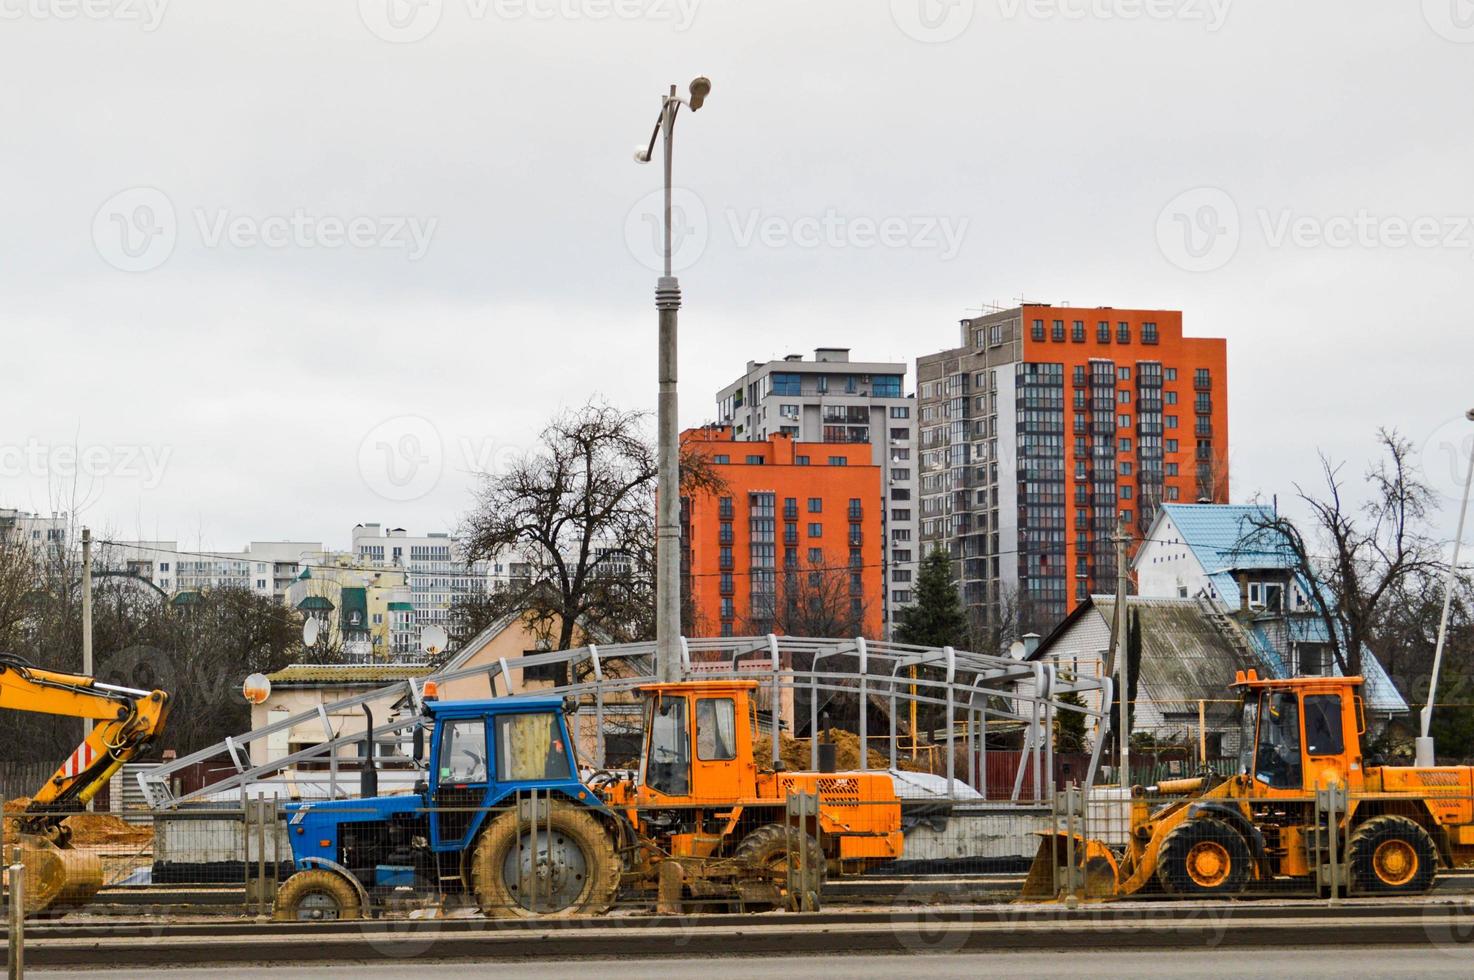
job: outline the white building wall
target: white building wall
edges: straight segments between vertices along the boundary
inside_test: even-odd
[[[1137,575],[1138,593],[1145,597],[1170,598],[1195,596],[1209,587],[1207,573],[1191,549],[1183,541],[1180,533],[1170,518],[1165,515],[1154,523],[1151,534],[1140,547],[1133,567]]]

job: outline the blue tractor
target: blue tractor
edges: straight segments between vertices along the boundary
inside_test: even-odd
[[[410,794],[288,804],[285,817],[296,872],[278,890],[274,916],[280,920],[351,919],[373,914],[396,898],[460,901],[496,918],[599,914],[613,905],[624,870],[621,854],[635,842],[629,821],[608,808],[594,790],[580,781],[566,720],[571,704],[554,697],[519,696],[485,700],[424,702],[430,734],[428,774]]]

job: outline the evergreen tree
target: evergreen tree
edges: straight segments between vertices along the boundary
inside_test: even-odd
[[[898,642],[933,647],[962,646],[967,632],[967,620],[956,588],[951,578],[950,561],[944,550],[934,550],[923,561],[917,577],[916,603],[901,610],[895,636]]]

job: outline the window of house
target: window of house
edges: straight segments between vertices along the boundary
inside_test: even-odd
[[[1164,381],[1176,381],[1178,375],[1176,367],[1169,367],[1164,369]]]
[[[1065,330],[1064,321],[1055,319],[1052,323],[1052,328],[1051,337],[1054,342],[1063,342],[1065,339]]]
[[[1045,338],[1045,332],[1044,321],[1041,319],[1035,319],[1032,324],[1031,336],[1034,341],[1043,341]]]
[[[1129,322],[1119,322],[1117,329],[1117,342],[1121,344],[1129,344],[1131,341],[1131,330]]]
[[[1179,416],[1170,414],[1164,416],[1164,424],[1166,429],[1174,429],[1178,428]]]
[[[893,419],[910,419],[911,411],[909,406],[892,406],[889,411],[889,417]],[[893,438],[896,431],[904,433],[908,430],[903,429],[897,430],[892,430]],[[906,437],[902,434],[901,438]]]
[[[798,420],[800,417],[800,405],[793,403],[780,403],[780,416],[787,419]]]
[[[804,466],[810,465],[810,457],[806,455],[795,456],[795,465]]]
[[[1071,336],[1072,342],[1078,343],[1082,343],[1086,340],[1085,322],[1077,320],[1072,322],[1072,331]]]
[[[1101,344],[1109,344],[1111,341],[1111,329],[1109,321],[1099,321],[1097,327],[1097,342]]]
[[[1141,330],[1141,340],[1143,344],[1157,344],[1159,341],[1159,336],[1158,325],[1153,322],[1143,322]]]
[[[824,561],[823,551],[819,548],[810,548],[808,551],[808,562],[810,566],[822,566]]]
[[[823,523],[813,522],[808,524],[808,536],[814,538],[821,537],[823,530]]]
[[[846,466],[848,462],[847,457],[841,456],[830,456],[828,459],[828,464],[832,466]]]

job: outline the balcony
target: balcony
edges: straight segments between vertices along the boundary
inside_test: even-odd
[[[1201,392],[1208,392],[1212,390],[1212,381],[1211,376],[1201,375],[1197,375],[1194,379],[1194,390]]]

